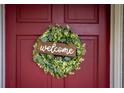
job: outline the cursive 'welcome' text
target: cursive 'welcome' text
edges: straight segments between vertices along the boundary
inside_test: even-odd
[[[41,53],[45,53],[57,55],[70,56],[75,56],[76,54],[76,47],[73,45],[69,45],[61,43],[57,43],[47,42],[41,42],[41,44],[39,48],[40,48]]]

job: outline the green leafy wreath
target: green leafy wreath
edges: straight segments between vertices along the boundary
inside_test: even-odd
[[[53,26],[49,26],[46,32],[44,32],[42,36],[38,37],[34,45],[33,44],[34,49],[33,50],[33,59],[35,63],[37,63],[40,68],[44,68],[43,69],[45,73],[49,73],[53,76],[58,78],[67,77],[65,76],[70,75],[74,74],[74,71],[80,69],[80,64],[83,60],[84,62],[84,57],[86,49],[85,48],[85,43],[81,42],[77,34],[73,33],[68,25],[64,27],[63,27],[59,25],[55,25]],[[38,42],[39,40],[43,42],[55,42],[69,44],[74,44],[76,47],[76,55],[75,57],[65,56],[58,56],[50,54],[41,54],[39,50],[37,49],[38,45]]]

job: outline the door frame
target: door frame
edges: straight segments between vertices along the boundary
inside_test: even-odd
[[[112,3],[111,8],[111,14],[110,18],[111,16],[110,20],[111,24],[110,22],[110,34],[111,32],[110,37],[110,87],[117,88],[122,88],[122,46],[123,42],[122,44],[123,36],[123,11],[124,11],[123,6],[122,4],[117,4],[113,5]]]
[[[0,4],[0,88],[4,88],[5,86],[5,5]]]
[[[110,20],[110,87],[113,88],[121,88],[122,86],[122,44],[123,36],[122,38],[123,26],[123,5],[119,4],[113,5],[112,3],[111,7]],[[0,87],[5,87],[5,41],[6,43],[5,36],[5,7],[4,3],[3,6],[1,3],[0,8],[0,64],[3,64],[1,65],[0,66]]]

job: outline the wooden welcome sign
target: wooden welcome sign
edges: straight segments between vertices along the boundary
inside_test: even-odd
[[[55,55],[68,56],[74,56],[72,57],[76,56],[76,49],[75,45],[71,44],[58,43],[48,42],[39,42],[39,49],[42,54],[51,54]]]

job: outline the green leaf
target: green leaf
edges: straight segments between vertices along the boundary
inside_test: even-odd
[[[82,54],[82,53],[81,49],[77,49],[77,54],[78,56]]]
[[[47,59],[51,59],[50,60],[54,58],[55,57],[51,54],[52,55],[48,54],[47,57]]]
[[[72,59],[69,57],[64,57],[64,61],[70,61]]]
[[[49,41],[52,41],[53,37],[51,34],[49,35],[48,36]]]
[[[60,39],[60,42],[66,42],[66,40],[67,39],[64,38]]]
[[[49,39],[47,37],[43,37],[41,38],[42,42],[45,42]]]

